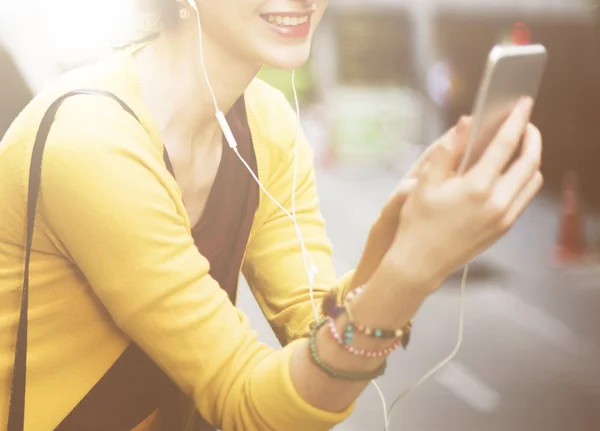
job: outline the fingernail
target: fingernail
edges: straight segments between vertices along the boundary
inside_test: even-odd
[[[458,130],[456,128],[453,130],[451,130],[450,134],[446,136],[446,138],[442,140],[442,147],[450,151],[454,149],[456,142],[458,134]]]
[[[415,178],[410,178],[405,181],[404,188],[406,190],[411,190],[415,188],[418,182],[419,181]]]
[[[519,107],[523,112],[527,112],[531,110],[533,106],[534,100],[533,102],[533,98],[529,97],[523,97],[520,102],[520,106]]]
[[[457,133],[460,134],[464,132],[466,128],[467,124],[467,117],[465,116],[461,116],[457,124],[456,129]]]

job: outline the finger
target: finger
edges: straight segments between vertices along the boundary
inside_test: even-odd
[[[453,173],[458,160],[460,156],[459,149],[459,145],[457,141],[459,135],[458,128],[462,127],[460,121],[459,124],[448,131],[435,143],[435,147],[430,156],[423,169],[421,184],[437,184],[449,177]]]
[[[512,226],[514,223],[521,215],[527,206],[540,190],[543,184],[543,177],[541,172],[537,171],[527,185],[520,192],[520,193],[512,203],[503,220],[503,224],[508,227]]]
[[[435,143],[428,146],[425,150],[419,157],[415,164],[411,166],[410,170],[407,173],[404,178],[415,178],[421,175],[424,167],[428,162],[432,153],[434,152],[439,141],[436,141]]]
[[[472,116],[464,116],[458,121],[456,128],[457,135],[456,140],[456,146],[457,156],[461,158],[464,154],[472,128]],[[456,168],[458,168],[458,164],[457,162]]]
[[[399,184],[388,201],[381,214],[381,217],[386,220],[389,220],[398,218],[401,209],[408,196],[415,188],[417,184],[417,180],[413,178],[414,179],[403,179]]]
[[[398,185],[394,191],[392,197],[392,202],[399,200],[404,200],[409,193],[414,189],[418,181],[417,179],[413,178],[403,179]]]
[[[469,180],[489,188],[493,183],[501,174],[504,168],[516,150],[526,129],[532,111],[533,103],[532,98],[525,98],[520,101],[492,140],[488,147],[481,158],[473,168],[469,172]]]
[[[431,156],[438,146],[443,144],[444,139],[438,139],[437,141],[427,147],[425,151],[420,156],[416,163],[414,164],[404,178],[415,178],[421,175],[423,171],[423,169],[430,160]],[[472,117],[465,116],[460,118],[455,127],[456,129],[457,139],[455,143],[457,146],[456,150],[462,155],[470,130],[472,122]],[[447,132],[450,133],[451,130]]]
[[[527,186],[533,177],[538,171],[541,164],[542,146],[542,138],[538,129],[529,123],[524,137],[522,151],[520,157],[512,164],[508,170],[498,181],[496,187],[496,193],[500,202],[508,207],[519,195],[522,189]]]

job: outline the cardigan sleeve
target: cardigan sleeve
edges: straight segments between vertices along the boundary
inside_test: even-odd
[[[281,93],[271,88],[262,91],[271,93],[269,115],[262,116],[258,129],[267,130],[265,139],[270,147],[279,146],[281,156],[277,163],[272,163],[268,179],[269,191],[278,202],[291,213],[292,209],[292,190],[294,186],[294,157],[296,157],[297,176],[294,193],[296,221],[303,238],[305,247],[317,269],[312,292],[316,310],[320,314],[321,299],[332,289],[336,287],[343,291],[352,279],[353,271],[338,279],[332,260],[332,246],[325,229],[325,222],[319,209],[313,153],[303,133],[299,133],[295,149],[296,129],[297,122],[294,111]],[[292,340],[306,335],[311,322],[315,320],[311,300],[310,286],[304,258],[294,223],[284,212],[265,197],[264,205],[270,208],[270,214],[252,237],[247,249],[243,270],[248,283],[262,310],[281,343],[285,345]],[[269,122],[277,124],[275,128]]]

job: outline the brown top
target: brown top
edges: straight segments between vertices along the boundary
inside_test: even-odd
[[[232,302],[236,301],[238,279],[244,254],[255,212],[258,207],[259,197],[259,188],[255,181],[240,160],[223,139],[222,159],[203,214],[199,222],[192,230],[195,243],[201,254],[207,258],[211,265],[210,275],[218,281],[220,285],[228,294]],[[238,144],[238,151],[257,175],[256,159],[249,127],[247,121],[244,97],[242,96],[234,105],[228,114],[227,119]]]

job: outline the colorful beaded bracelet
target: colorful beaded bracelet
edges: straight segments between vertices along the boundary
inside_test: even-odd
[[[367,336],[379,339],[387,339],[396,338],[400,340],[400,343],[405,349],[410,341],[410,337],[412,326],[412,318],[402,329],[390,330],[369,327],[355,323],[355,320],[351,312],[349,305],[356,297],[364,291],[364,286],[360,286],[349,293],[345,298],[343,302],[343,309],[347,316],[349,321],[345,328],[344,337],[345,344],[349,344],[352,343],[354,332],[355,331]]]
[[[387,348],[377,351],[373,351],[355,347],[350,344],[346,342],[346,338],[341,336],[338,331],[335,325],[335,321],[329,317],[328,324],[332,337],[336,340],[338,344],[342,347],[348,352],[356,356],[371,358],[386,357],[393,353],[396,349],[402,345],[402,340],[398,339],[393,345]]]
[[[356,323],[348,306],[354,298],[364,291],[364,287],[360,286],[349,293],[343,301],[343,305],[338,305],[337,293],[335,290],[328,293],[322,303],[322,311],[324,315],[335,319],[345,313],[349,320],[344,332],[344,344],[351,344],[353,339],[353,335],[355,331],[370,337],[381,339],[397,338],[403,341],[401,344],[405,349],[410,341],[410,337],[412,326],[412,319],[403,328],[395,330],[390,330],[375,328],[375,329],[362,325]]]
[[[319,357],[316,344],[316,336],[319,330],[327,323],[328,319],[326,318],[322,318],[317,322],[312,324],[309,335],[309,347],[312,360],[322,371],[330,377],[350,381],[370,381],[384,374],[387,364],[385,361],[379,368],[373,372],[363,373],[355,373],[338,370],[328,365]]]

